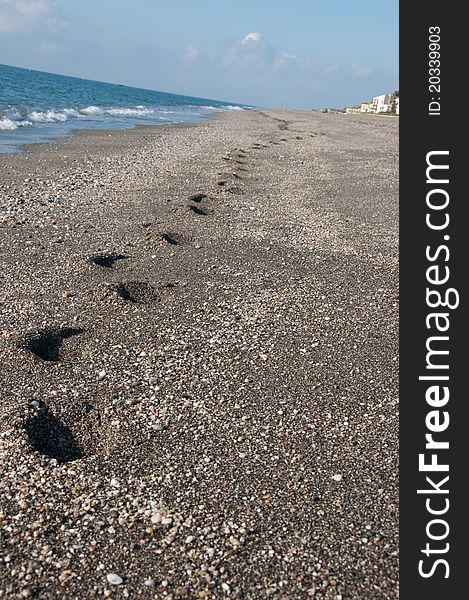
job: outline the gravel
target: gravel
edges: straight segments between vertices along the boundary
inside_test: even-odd
[[[84,132],[59,143],[34,147],[22,155],[0,155],[0,311],[3,319],[0,340],[0,598],[120,598],[378,599],[398,598],[398,469],[397,464],[398,358],[398,121],[392,118],[267,110],[221,113],[210,121],[190,126],[149,127],[120,132]]]

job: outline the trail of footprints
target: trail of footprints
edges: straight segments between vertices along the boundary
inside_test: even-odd
[[[67,425],[51,412],[46,403],[33,400],[34,410],[25,423],[25,429],[30,446],[40,454],[56,459],[60,463],[65,463],[86,457],[86,451],[79,445],[73,432]],[[41,329],[25,337],[20,346],[40,361],[46,363],[58,363],[72,360],[77,350],[79,336],[84,333],[83,329],[68,327],[51,327]],[[125,281],[116,283],[102,283],[94,293],[98,301],[110,298],[133,304],[151,304],[161,301],[167,291],[174,284],[168,284],[157,287],[145,281]],[[232,169],[221,171],[215,184],[217,191],[223,194],[242,194],[243,173],[247,172],[249,155],[245,149],[237,148],[227,156],[220,157],[232,165]],[[172,247],[193,243],[192,237],[171,231],[162,231],[152,223],[143,223],[144,237],[147,242],[157,242]],[[117,268],[131,257],[119,252],[102,252],[90,256],[87,261],[94,267],[111,271]],[[187,210],[197,217],[206,217],[214,212],[207,206],[211,198],[208,193],[198,192],[188,197]],[[270,146],[255,141],[250,150],[262,150]],[[274,145],[280,142],[270,141]],[[285,137],[282,142],[288,141]]]
[[[24,429],[30,446],[40,454],[55,459],[59,463],[64,463],[83,458],[86,454],[77,441],[73,432],[64,422],[53,414],[45,402],[34,400],[31,404],[31,409],[24,423]],[[43,328],[26,336],[21,345],[23,349],[29,352],[38,360],[45,362],[59,363],[63,360],[72,359],[76,344],[71,341],[83,333],[82,328],[61,327],[63,328]]]

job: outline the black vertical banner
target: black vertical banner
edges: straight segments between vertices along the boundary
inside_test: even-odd
[[[464,30],[466,24],[457,3],[428,1],[418,5],[400,4],[400,148],[401,182],[400,188],[401,314],[400,328],[401,386],[401,548],[401,599],[424,600],[469,597],[468,585],[469,567],[466,559],[469,536],[466,516],[469,448],[469,435],[466,407],[469,400],[463,381],[469,367],[467,343],[467,304],[468,254],[465,248],[469,230],[465,217],[468,193],[462,186],[469,168],[464,164],[468,153],[462,140],[468,130],[469,113],[465,105],[462,92],[467,72],[465,42],[469,37]]]

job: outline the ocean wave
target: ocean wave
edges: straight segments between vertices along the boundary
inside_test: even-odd
[[[195,108],[200,108],[200,109],[216,111],[220,111],[224,110],[224,107],[218,106],[207,105],[203,105],[201,106],[195,106]]]
[[[240,111],[244,110],[244,108],[240,106],[236,105],[222,105],[220,106],[206,105],[199,107],[206,110],[218,111],[231,110],[236,110]]]
[[[100,115],[103,113],[103,109],[100,108],[96,106],[88,106],[88,107],[80,109],[79,108],[79,113],[83,115],[91,116],[95,116]]]
[[[134,108],[112,108],[105,111],[107,113],[113,116],[122,116],[139,117],[153,115],[158,111],[153,110],[155,109],[146,108],[142,106]]]
[[[28,114],[28,118],[35,123],[46,123],[63,122],[67,121],[68,117],[64,112],[60,112],[52,110],[49,110],[44,112],[38,111],[33,111]]]
[[[6,118],[1,118],[0,121],[0,130],[16,130],[18,126],[13,120]]]
[[[18,120],[14,120],[4,117],[6,118],[0,118],[0,130],[6,130],[13,131],[20,127],[26,127],[34,125],[32,122],[24,119]]]
[[[14,131],[21,127],[41,126],[65,123],[70,120],[76,122],[80,120],[86,122],[87,118],[104,122],[117,118],[124,120],[128,119],[134,122],[141,119],[145,119],[151,122],[180,122],[185,120],[202,118],[213,112],[219,112],[225,110],[245,110],[241,107],[234,105],[224,105],[216,106],[210,105],[150,106],[141,105],[122,107],[103,107],[91,105],[85,107],[47,108],[27,111],[26,108],[20,111],[17,107],[7,106],[3,108],[3,115],[0,111],[0,130],[9,131]]]

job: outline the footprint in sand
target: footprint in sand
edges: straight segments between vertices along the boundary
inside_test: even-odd
[[[130,303],[129,304],[151,305],[163,301],[167,294],[169,289],[177,285],[173,283],[167,283],[162,285],[156,286],[144,281],[125,281],[116,283],[101,283],[89,292],[98,303],[109,303],[115,305]]]
[[[165,246],[174,246],[181,245],[193,242],[193,238],[182,234],[171,231],[162,231],[156,223],[146,223],[142,225],[145,229],[145,232],[144,236],[146,241],[150,243],[158,243]]]
[[[38,406],[36,412],[25,422],[25,428],[29,443],[35,451],[48,457],[55,459],[60,463],[67,463],[84,457],[85,453],[83,449],[79,444],[70,428],[52,413],[47,405],[42,402],[34,401]]]
[[[187,240],[181,235],[173,233],[162,233],[161,236],[161,240],[167,244],[172,245],[178,245],[183,243]]]
[[[162,290],[159,289],[147,282],[131,281],[129,282],[122,282],[114,285],[113,290],[121,299],[127,302],[138,304],[149,304],[161,301],[163,296]]]
[[[65,341],[84,332],[81,328],[45,328],[27,336],[21,345],[22,348],[28,351],[41,360],[49,362],[59,362],[63,359],[62,354],[62,348]]]
[[[197,193],[199,194],[194,194],[189,197],[189,201],[200,203],[207,199],[208,197],[207,195],[202,193]]]
[[[206,216],[209,214],[208,211],[198,206],[194,205],[189,205],[189,210],[196,214],[200,216]]]
[[[243,190],[240,188],[236,186],[232,186],[228,188],[227,189],[226,191],[232,194],[239,195],[243,194]]]
[[[102,253],[94,255],[89,258],[90,262],[98,266],[111,269],[117,261],[127,259],[130,257],[125,255],[116,253]]]
[[[218,186],[219,185],[227,184],[229,179],[233,178],[238,180],[242,178],[240,176],[238,173],[234,172],[228,172],[224,171],[226,172],[218,172],[218,175],[222,178],[220,182],[218,182]]]

